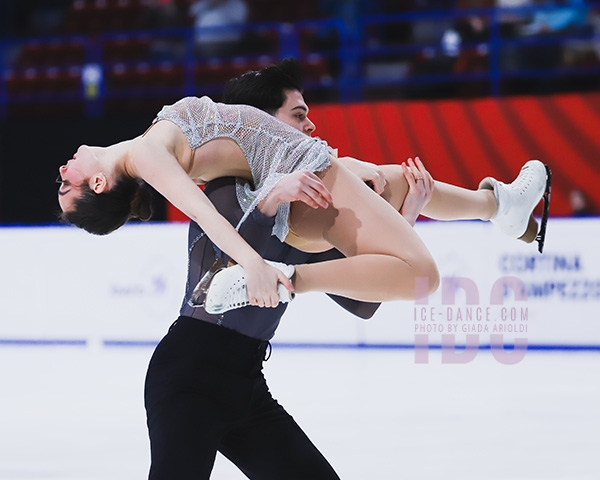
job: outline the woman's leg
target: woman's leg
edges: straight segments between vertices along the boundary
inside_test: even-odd
[[[320,291],[362,301],[377,302],[399,299],[412,299],[424,297],[436,290],[439,284],[439,274],[431,254],[403,216],[398,214],[398,206],[406,197],[407,188],[394,191],[390,190],[385,198],[375,193],[335,158],[331,158],[331,167],[318,175],[331,193],[333,199],[328,208],[314,209],[301,202],[292,202],[289,219],[290,232],[286,242],[303,250],[302,245],[327,244],[334,246],[348,258],[295,266],[294,288],[297,293]],[[438,195],[433,202],[434,214],[442,218],[487,218],[493,213],[491,219],[506,235],[532,242],[537,236],[537,225],[532,216],[533,210],[545,194],[545,209],[549,200],[550,170],[537,160],[531,160],[523,166],[519,175],[511,184],[505,184],[489,177],[481,181],[475,201],[470,199],[475,192],[444,184],[438,184]],[[218,308],[210,313],[221,313],[248,302],[242,269],[235,270],[228,269],[214,277],[207,295]],[[287,302],[291,300],[286,289],[286,295],[280,294],[280,301]],[[290,277],[287,264],[279,269]],[[495,211],[491,212],[490,197],[494,199]],[[219,275],[222,281],[214,283]],[[539,251],[544,245],[541,238]]]
[[[549,179],[546,167],[540,162],[535,160],[526,163],[514,183],[507,185],[490,178],[484,179],[477,190],[471,190],[437,181],[433,181],[433,189],[431,199],[422,209],[421,214],[437,220],[469,220],[474,219],[491,220],[503,231],[509,235],[529,243],[536,239],[539,226],[532,213],[533,209],[541,198],[545,190],[549,192]],[[397,165],[385,165],[380,167],[386,179],[386,185],[382,197],[400,212],[409,191],[409,186],[401,167]],[[421,165],[423,171],[421,175],[428,174]]]
[[[430,218],[438,220],[470,220],[474,219],[489,220],[495,213],[497,206],[493,190],[471,190],[432,180],[434,185],[431,200],[419,213]],[[409,193],[410,188],[400,165],[381,165],[380,169],[385,177],[386,185],[380,196],[397,211],[402,213],[402,208]],[[329,244],[325,241],[315,242],[300,237],[295,231],[295,227],[291,224],[291,233],[285,241],[301,251],[314,252],[324,251],[330,248]]]
[[[332,159],[332,166],[318,175],[333,195],[333,203],[326,209],[313,209],[300,202],[293,202],[290,217],[290,226],[297,235],[308,241],[319,242],[325,240],[345,254],[348,258],[307,265],[297,265],[294,283],[296,292],[321,291],[365,301],[380,301],[415,298],[415,286],[419,285],[419,295],[426,295],[437,289],[439,276],[434,260],[422,241],[407,222],[393,206],[374,192],[335,159]]]
[[[290,217],[290,229],[298,236],[308,241],[316,242],[327,241],[349,258],[314,264],[297,266],[294,284],[297,292],[322,291],[364,301],[383,301],[397,299],[415,299],[415,289],[420,297],[437,289],[439,275],[432,257],[420,239],[397,210],[399,202],[403,202],[408,189],[396,178],[399,189],[381,197],[376,194],[334,158],[331,168],[318,175],[332,194],[333,201],[329,208],[315,210],[300,202],[293,202]],[[537,225],[531,214],[550,184],[546,167],[540,161],[534,160],[526,163],[515,181],[507,185],[490,178],[484,179],[478,191],[471,191],[439,182],[435,184],[435,191],[426,213],[434,218],[449,219],[489,218],[508,235],[532,242],[537,232]]]
[[[488,220],[493,216],[497,208],[496,201],[492,190],[471,190],[437,181],[435,181],[431,200],[422,210],[422,215],[438,220],[460,220],[475,219]],[[383,165],[379,168],[383,171],[386,181],[386,187],[381,196],[399,212],[409,191],[409,187],[400,165]]]

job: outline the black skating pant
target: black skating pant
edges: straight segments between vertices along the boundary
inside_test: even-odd
[[[210,478],[217,450],[230,460],[250,479],[263,480],[301,480],[340,479],[331,466],[293,419],[270,394],[262,370],[262,365],[267,343],[203,321],[180,316],[157,347],[150,362],[146,378],[145,397],[151,452],[150,480],[198,480]]]

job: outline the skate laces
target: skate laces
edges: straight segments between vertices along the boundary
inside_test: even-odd
[[[250,305],[250,301],[248,293],[245,275],[240,264],[235,266],[223,269],[215,273],[208,286],[205,301],[203,306],[208,313],[223,313],[230,310],[243,307]],[[280,304],[281,303],[289,303],[294,297],[293,292],[289,292],[283,284],[279,283],[277,289]],[[275,262],[265,261],[281,271],[289,278],[293,275],[295,267]]]
[[[240,307],[245,306],[249,304],[246,282],[245,281],[245,277],[240,277],[242,278],[237,279],[234,284],[230,286],[225,296],[224,303],[229,307]]]
[[[527,191],[533,180],[534,174],[533,169],[528,165],[523,166],[519,175],[510,185],[511,188],[517,191],[519,195],[523,195]]]

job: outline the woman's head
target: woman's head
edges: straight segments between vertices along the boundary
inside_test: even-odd
[[[59,168],[59,176],[56,181],[61,184],[58,193],[58,200],[62,210],[67,211],[71,209],[76,199],[81,195],[82,189],[86,185],[98,193],[100,193],[106,189],[108,180],[106,170],[100,160],[101,152],[101,147],[90,147],[86,145],[82,145],[68,162]]]
[[[145,221],[149,219],[152,215],[150,191],[138,180],[122,174],[117,174],[113,169],[107,173],[102,170],[107,168],[107,162],[101,161],[103,148],[82,146],[68,163],[60,167],[57,182],[61,185],[58,192],[58,200],[63,212],[60,217],[64,221],[75,225],[93,234],[102,235],[110,233],[121,226],[131,218],[138,218]]]
[[[80,195],[75,199],[71,208],[61,214],[61,219],[85,230],[90,233],[98,235],[105,235],[115,230],[132,218],[137,218],[143,221],[148,221],[152,217],[151,198],[149,191],[135,179],[128,177],[121,177],[111,189],[98,194],[86,184],[82,185]]]

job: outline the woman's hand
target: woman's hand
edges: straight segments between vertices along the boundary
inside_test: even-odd
[[[280,203],[300,201],[315,209],[320,207],[327,208],[332,200],[331,194],[318,176],[309,171],[297,171],[284,176],[258,205],[259,210],[266,216],[274,216]]]
[[[274,216],[280,203],[300,201],[313,208],[327,208],[332,201],[332,196],[319,177],[310,171],[296,171],[285,176],[278,182],[264,199],[256,207],[266,216]],[[251,305],[262,307],[276,307],[279,303],[279,296],[277,292],[277,284],[281,283],[290,291],[294,290],[292,282],[279,270],[265,263],[262,258],[254,259],[249,263],[242,265],[245,271],[248,295]]]
[[[409,186],[409,190],[402,206],[400,212],[409,223],[414,226],[415,222],[423,208],[430,202],[434,187],[434,181],[432,177],[425,168],[419,157],[416,157],[414,162],[410,157],[408,160],[408,164],[405,162],[401,164],[401,168]]]
[[[377,194],[381,195],[384,190],[386,182],[384,174],[381,171],[378,165],[358,160],[351,157],[343,157],[338,160],[351,171],[355,175],[365,182],[369,184]]]
[[[131,152],[131,161],[138,176],[146,181],[174,205],[197,223],[216,246],[244,268],[248,291],[253,305],[276,306],[279,302],[277,291],[278,282],[284,284],[288,289],[293,290],[293,284],[280,271],[265,263],[261,257],[239,234],[227,219],[222,216],[202,191],[188,175],[162,139],[152,140],[144,136]],[[156,135],[157,129],[169,128],[168,123],[160,122],[152,130]],[[330,201],[331,196],[324,186],[326,201]],[[323,184],[315,175],[316,183]],[[317,185],[317,191],[322,191]],[[310,184],[314,182],[304,182]]]
[[[244,269],[248,294],[251,305],[262,307],[276,307],[279,303],[279,296],[277,292],[277,284],[281,283],[290,291],[294,290],[292,282],[279,270],[269,265],[259,258],[259,260],[250,264],[242,265]],[[275,284],[275,289],[272,288]]]

